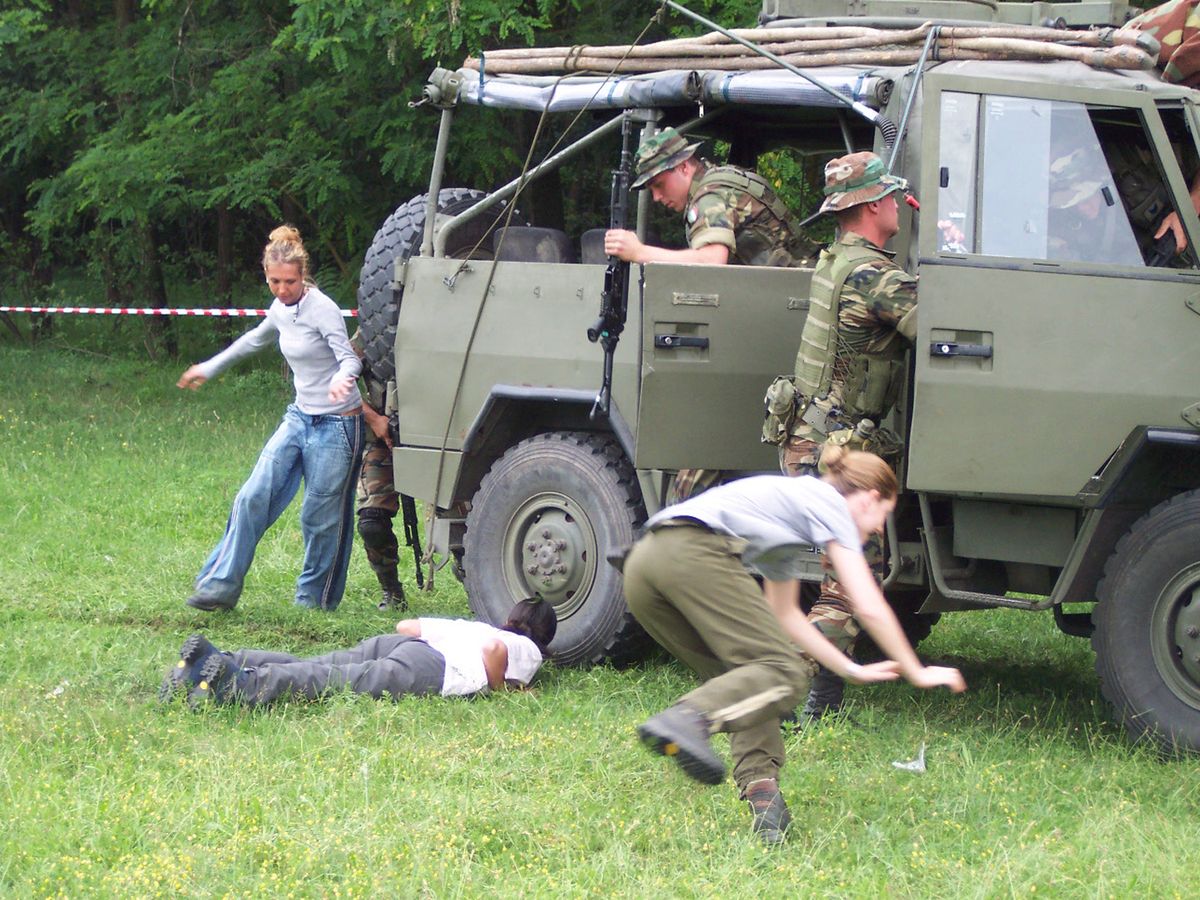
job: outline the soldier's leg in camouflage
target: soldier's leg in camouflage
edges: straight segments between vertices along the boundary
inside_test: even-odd
[[[399,548],[392,522],[399,508],[399,496],[395,490],[390,451],[382,441],[374,440],[369,443],[365,452],[358,492],[358,531],[362,539],[369,563],[379,582],[383,594],[378,608],[403,610],[407,608],[403,587],[398,578],[398,564]]]
[[[695,469],[688,468],[679,470],[674,481],[668,491],[666,499],[666,505],[670,506],[688,499],[701,493],[719,483],[725,474],[723,470]]]
[[[849,656],[860,628],[853,618],[847,599],[832,573],[828,573],[821,587],[820,597],[809,613],[808,619],[838,649]],[[810,691],[801,713],[801,720],[817,720],[827,713],[835,713],[840,710],[844,694],[844,681],[825,667],[821,667],[810,685]]]
[[[793,477],[818,474],[819,453],[820,445],[813,441],[802,437],[792,437],[779,448],[780,468],[782,473]]]
[[[813,606],[808,618],[828,640],[844,653],[852,656],[854,643],[861,629],[853,617],[849,600],[833,572],[827,569],[818,600]],[[836,713],[840,708],[844,694],[844,681],[823,666],[813,680],[809,696],[802,711],[802,718],[815,720],[828,712]],[[881,581],[884,573],[884,548],[879,535],[872,535],[864,545],[864,556],[877,581]]]

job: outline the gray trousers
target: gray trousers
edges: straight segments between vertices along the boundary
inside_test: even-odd
[[[239,650],[233,654],[235,663],[247,671],[238,700],[252,706],[267,704],[286,694],[312,699],[328,693],[346,689],[378,699],[387,693],[395,697],[406,695],[440,694],[444,678],[445,662],[441,654],[419,639],[397,634],[384,634],[365,640],[353,648],[310,658],[300,658],[288,654],[251,649]]]
[[[720,731],[729,732],[734,765],[734,779],[743,792],[752,781],[777,777],[784,760],[784,746],[780,731],[780,717],[789,714],[805,696],[817,665],[800,653],[769,608],[757,583],[745,570],[729,539],[698,526],[664,526],[644,536],[633,548],[624,566],[624,591],[630,611],[656,641],[705,680],[702,685],[680,699],[710,718]]]

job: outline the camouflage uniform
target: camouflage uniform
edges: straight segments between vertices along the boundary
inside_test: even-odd
[[[797,222],[766,180],[756,173],[733,166],[717,166],[700,159],[701,171],[694,176],[688,195],[684,218],[688,244],[692,250],[711,245],[725,246],[729,252],[729,264],[792,267],[808,265],[818,246],[802,233]],[[690,144],[673,129],[668,128],[648,139],[638,150],[634,188],[642,188],[656,175],[693,157],[700,144]],[[668,505],[680,502],[720,482],[725,474],[722,470],[680,469],[667,497]]]
[[[1170,0],[1165,3],[1145,11],[1129,21],[1123,28],[1147,33],[1158,39],[1161,45],[1157,64],[1161,71],[1163,80],[1192,87],[1200,87],[1200,12],[1197,8],[1199,0]]]
[[[365,447],[357,495],[358,528],[369,563],[379,582],[383,593],[380,608],[394,607],[405,608],[404,590],[398,579],[399,545],[391,522],[400,509],[400,497],[395,489],[391,449],[368,429],[368,440]],[[366,387],[366,402],[376,413],[385,414],[386,384],[373,377],[369,367],[364,367],[363,377]],[[352,345],[361,356],[363,346],[359,331],[351,339]]]
[[[818,473],[821,447],[836,444],[876,453],[894,464],[903,449],[899,437],[879,425],[892,409],[903,382],[903,359],[916,330],[917,280],[894,263],[892,254],[850,230],[822,251],[813,275],[809,314],[802,333],[794,378],[777,380],[768,393],[768,419],[762,439],[780,445],[781,468],[789,476]],[[824,211],[840,211],[907,189],[905,181],[889,176],[874,153],[859,153],[834,160],[827,166]],[[850,601],[825,559],[825,577],[808,619],[843,652],[849,653],[860,628],[852,617]],[[834,686],[830,708],[840,703],[840,681],[823,669],[805,710],[820,715],[822,704],[813,705],[816,694]],[[863,551],[878,580],[885,562],[882,541],[873,535]],[[772,408],[781,387],[785,402]]]

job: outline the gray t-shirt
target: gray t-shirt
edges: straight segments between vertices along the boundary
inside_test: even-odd
[[[686,517],[698,520],[713,530],[748,542],[741,559],[748,566],[770,580],[783,581],[800,577],[802,568],[797,552],[809,546],[821,547],[832,541],[854,552],[862,554],[862,540],[844,497],[830,484],[810,476],[794,478],[780,475],[763,475],[742,479],[715,487],[686,501],[663,509],[646,521],[649,529],[672,518]]]
[[[300,411],[309,415],[339,414],[362,405],[358,390],[352,390],[347,398],[338,404],[328,400],[328,391],[334,378],[346,375],[357,378],[361,371],[361,363],[350,344],[341,310],[333,301],[311,284],[298,303],[290,307],[275,298],[261,323],[241,336],[222,352],[199,364],[204,377],[211,379],[235,363],[260,351],[278,340],[279,348],[292,370],[296,393],[295,404]]]

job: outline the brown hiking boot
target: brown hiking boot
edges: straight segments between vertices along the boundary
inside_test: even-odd
[[[766,844],[775,845],[784,842],[791,820],[791,816],[776,779],[762,779],[748,784],[744,796],[750,805],[753,817],[752,828]]]

